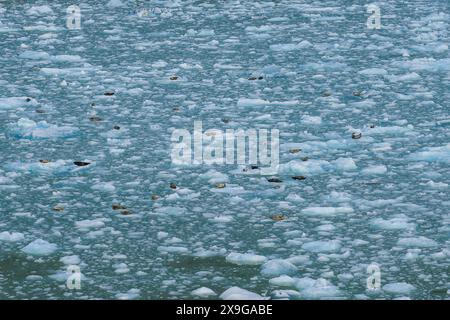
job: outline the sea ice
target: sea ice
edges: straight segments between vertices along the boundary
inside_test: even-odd
[[[5,109],[17,109],[17,108],[33,106],[33,107],[38,105],[38,103],[35,99],[27,97],[11,97],[7,98],[0,98],[0,110]]]
[[[296,286],[300,293],[303,298],[308,299],[327,299],[339,297],[341,294],[340,290],[335,286],[331,284],[328,280],[320,278],[316,280],[306,277],[300,279],[296,282]]]
[[[115,191],[116,189],[113,183],[114,182],[102,182],[100,183],[94,184],[91,188],[91,189],[104,192],[108,192],[111,193]]]
[[[365,175],[381,175],[387,172],[387,167],[384,165],[372,165],[362,170],[361,173]]]
[[[104,226],[104,222],[100,220],[81,220],[83,221],[79,221],[75,222],[75,226],[78,228],[86,229],[91,228],[99,228]]]
[[[219,297],[220,299],[225,300],[267,300],[267,298],[263,297],[260,295],[250,291],[235,286],[228,289],[223,292]]]
[[[12,232],[4,231],[5,232],[0,232],[0,241],[11,242],[16,242],[21,241],[25,238],[24,237],[23,233],[16,232]]]
[[[434,240],[427,238],[423,236],[418,236],[420,237],[408,237],[399,239],[397,245],[404,247],[419,247],[417,248],[424,247],[422,248],[438,246],[437,245],[437,244]]]
[[[51,255],[53,253],[58,249],[57,245],[46,241],[41,239],[36,239],[23,248],[22,249],[23,252],[30,255],[41,256]]]
[[[245,254],[233,252],[226,256],[226,260],[227,262],[239,265],[259,265],[264,263],[267,259],[266,257],[259,255],[244,253]]]
[[[244,107],[263,106],[268,105],[271,103],[268,101],[260,99],[256,99],[240,98],[237,103],[237,106],[240,107]]]
[[[80,264],[81,260],[78,255],[73,255],[69,256],[65,256],[60,258],[60,260],[63,264],[68,265],[76,265]]]
[[[59,127],[55,125],[50,125],[45,121],[41,121],[37,123],[32,120],[24,118],[20,118],[16,124],[10,125],[10,135],[16,138],[23,139],[47,139],[64,138],[73,137],[78,131],[78,129],[70,126],[63,126]]]
[[[285,260],[279,259],[274,259],[276,260],[272,260],[268,261],[262,265],[261,269],[261,273],[263,276],[270,277],[275,277],[283,275],[291,275],[297,272],[298,268],[293,264]]]
[[[371,221],[371,225],[372,225],[377,228],[387,230],[415,229],[415,224],[409,222],[409,218],[403,214],[399,214],[389,219],[376,218]]]
[[[393,294],[408,294],[415,290],[415,287],[412,285],[404,282],[400,282],[398,283],[390,283],[383,286],[382,289],[387,292]]]
[[[354,213],[353,212],[353,208],[349,207],[307,207],[309,208],[302,209],[301,213],[305,215],[312,216],[328,217],[337,215],[342,214]]]
[[[338,251],[341,247],[340,242],[337,240],[331,240],[327,241],[317,240],[319,241],[314,241],[308,242],[302,245],[302,249],[313,252],[317,253],[330,252],[334,252]]]
[[[206,287],[202,287],[197,289],[196,289],[191,292],[191,295],[197,297],[203,298],[207,298],[212,297],[217,295],[214,291]]]
[[[292,278],[292,277],[285,275],[281,275],[283,276],[276,277],[269,280],[269,283],[272,285],[284,287],[290,287],[294,286],[296,282],[296,278]]]
[[[424,148],[423,151],[418,152],[414,153],[409,156],[409,159],[415,161],[438,162],[446,163],[450,163],[450,144],[448,144],[443,146],[437,147],[432,147]]]

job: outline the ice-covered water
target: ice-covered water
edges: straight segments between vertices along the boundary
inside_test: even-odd
[[[382,29],[368,30],[365,2],[346,1],[104,1],[81,2],[81,30],[66,27],[66,9],[73,1],[0,1],[0,298],[83,299],[272,298],[309,299],[448,298],[450,258],[450,202],[448,181],[450,176],[450,74],[449,35],[450,3],[446,1],[379,1]],[[170,139],[173,129],[193,129],[193,120],[202,120],[204,128],[234,129],[271,128],[280,130],[280,167],[278,183],[268,182],[265,176],[242,174],[236,165],[173,166],[170,159]],[[367,267],[376,262],[381,271],[381,290],[367,290]],[[66,287],[67,267],[77,265],[82,273],[81,290]],[[75,166],[74,161],[91,163],[85,166]],[[352,133],[361,134],[361,139],[352,139]],[[216,183],[225,183],[225,188],[217,188]],[[294,180],[300,174],[307,179]]]

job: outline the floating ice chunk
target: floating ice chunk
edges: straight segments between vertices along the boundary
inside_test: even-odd
[[[400,283],[390,283],[383,286],[382,289],[387,292],[393,294],[410,294],[413,290],[414,292],[415,288],[413,285],[403,282],[398,282]]]
[[[320,231],[327,232],[332,231],[336,229],[333,225],[329,224],[323,224],[325,225],[321,225],[315,228],[315,230]]]
[[[229,254],[228,254],[226,258],[227,262],[239,265],[260,265],[264,263],[267,259],[266,257],[259,255],[244,253],[246,254],[237,253],[233,252]]]
[[[278,277],[270,279],[269,282],[271,284],[276,286],[287,287],[293,287],[295,284],[297,280],[296,279],[286,275],[283,275]]]
[[[217,183],[221,183],[228,182],[228,175],[224,174],[213,169],[212,169],[198,176],[202,179],[208,180],[209,183],[213,184]]]
[[[55,125],[50,125],[45,121],[41,121],[37,123],[32,120],[24,118],[18,120],[17,124],[10,125],[10,135],[17,138],[22,139],[45,139],[66,138],[74,136],[78,131],[78,129],[69,126],[65,126],[59,127]]]
[[[262,265],[261,270],[261,274],[268,277],[274,277],[284,275],[290,275],[295,273],[299,270],[298,269],[295,265],[285,260],[279,259],[274,259],[276,260],[271,260]]]
[[[430,188],[437,189],[444,189],[448,188],[448,184],[443,182],[435,182],[431,180],[426,183]]]
[[[384,165],[372,165],[362,170],[361,173],[365,175],[381,175],[386,173],[387,171],[387,167]]]
[[[353,159],[351,158],[338,158],[332,162],[338,171],[347,171],[356,170],[357,168],[357,167]]]
[[[182,207],[170,206],[166,206],[168,207],[163,207],[155,209],[154,211],[156,214],[167,215],[181,215],[186,213],[186,209]]]
[[[325,202],[331,202],[335,203],[348,202],[352,200],[351,195],[345,192],[342,192],[332,191],[329,195],[325,195],[321,198],[323,198]]]
[[[6,165],[6,169],[15,172],[22,172],[44,174],[62,174],[67,173],[73,171],[81,170],[85,170],[88,168],[80,167],[74,167],[73,162],[62,160],[58,160],[54,162],[44,163],[39,162],[33,163],[26,163],[14,162]]]
[[[43,280],[43,277],[38,275],[28,275],[25,279],[25,280],[30,281],[39,281]]]
[[[443,146],[437,147],[433,147],[425,148],[424,151],[417,152],[412,154],[407,158],[410,160],[415,161],[438,162],[446,163],[450,163],[450,144],[448,144]]]
[[[357,167],[353,159],[349,158],[339,158],[331,162],[324,160],[316,160],[314,159],[306,161],[292,160],[287,163],[280,165],[280,172],[284,174],[304,175],[308,175],[321,174],[334,171],[338,171],[342,172],[347,171],[351,171],[357,169]],[[307,147],[304,149],[308,149],[308,145],[302,145],[302,147]],[[329,145],[327,147],[333,148],[338,147]]]
[[[114,272],[118,274],[124,274],[130,272],[130,270],[127,265],[128,264],[123,263],[119,263],[112,266],[115,268]]]
[[[377,127],[364,130],[364,135],[368,136],[375,135],[395,135],[393,136],[403,135],[409,133],[413,130],[413,126],[409,125],[405,127],[398,126],[378,127]]]
[[[317,160],[301,161],[293,160],[285,164],[280,164],[280,172],[285,174],[306,175],[320,174],[326,172],[332,168],[329,162],[324,160]]]
[[[21,241],[25,238],[24,237],[23,233],[13,232],[12,232],[5,231],[0,233],[0,241],[11,242],[16,242]]]
[[[237,105],[239,107],[244,107],[261,106],[270,105],[270,102],[266,100],[260,99],[253,99],[243,98],[239,98]]]
[[[437,244],[434,240],[427,238],[423,236],[418,236],[420,237],[411,237],[403,238],[399,239],[397,245],[404,247],[432,247],[437,246]]]
[[[75,222],[75,226],[78,228],[86,229],[91,228],[100,228],[104,226],[104,222],[99,220],[81,220],[83,221],[79,221]]]
[[[228,215],[218,215],[220,216],[216,216],[211,219],[212,222],[221,223],[228,223],[232,221],[233,221],[233,217]]]
[[[66,77],[77,78],[82,76],[86,76],[87,74],[95,71],[95,68],[91,66],[92,67],[88,67],[84,66],[86,67],[82,67],[60,68],[49,68],[45,67],[40,69],[41,72],[47,75],[54,76],[62,76]]]
[[[120,293],[116,294],[116,298],[120,300],[130,300],[139,298],[140,294],[140,289],[130,289],[128,292],[124,293]]]
[[[51,279],[59,282],[63,282],[67,281],[68,277],[69,276],[67,272],[63,271],[60,270],[53,274],[48,277]]]
[[[61,270],[49,276],[49,278],[59,282],[65,282],[69,279],[68,278],[72,273],[72,271],[68,270],[62,271],[64,270]],[[83,282],[87,278],[83,275],[85,274],[80,273],[80,278]]]
[[[81,263],[81,259],[76,255],[72,255],[70,256],[65,256],[61,258],[60,257],[60,262],[61,262],[66,265],[77,265]]]
[[[158,246],[157,249],[158,251],[167,253],[184,254],[190,253],[189,252],[189,251],[186,247],[178,246]]]
[[[319,241],[321,240],[317,241],[308,242],[302,245],[302,249],[313,252],[317,253],[328,252],[334,252],[338,251],[341,247],[339,240]]]
[[[307,255],[295,255],[297,256],[292,256],[285,260],[295,265],[303,265],[308,264],[311,262],[309,256]]]
[[[300,67],[305,69],[306,70],[320,71],[324,72],[325,71],[329,72],[336,71],[341,71],[347,69],[347,64],[339,62],[322,62],[318,63],[310,62]]]
[[[419,258],[419,254],[421,251],[421,249],[408,249],[408,252],[405,254],[404,259],[410,261],[417,260],[415,259]]]
[[[282,52],[297,50],[308,48],[312,46],[312,45],[309,41],[305,40],[304,40],[299,43],[276,44],[270,45],[270,47],[271,51]]]
[[[263,297],[260,295],[250,291],[237,287],[231,287],[223,292],[219,297],[220,299],[225,300],[267,300],[268,298]]]
[[[84,59],[77,55],[55,55],[57,56],[52,56],[51,59],[52,62],[58,62],[56,63],[63,62],[83,62],[84,60]]]
[[[169,234],[167,232],[159,231],[157,234],[157,239],[160,240],[168,237]]]
[[[368,68],[370,69],[366,69],[359,71],[359,75],[360,74],[368,76],[376,76],[383,75],[383,76],[388,74],[388,73],[385,69],[379,68]]]
[[[35,106],[39,105],[38,104],[38,103],[35,99],[27,97],[11,97],[7,98],[0,98],[0,110],[3,109],[14,109],[22,107]]]
[[[34,60],[48,60],[50,59],[50,55],[46,52],[42,51],[23,51],[19,56],[19,58],[23,59]]]
[[[351,213],[354,211],[353,208],[349,207],[310,207],[303,209],[301,212],[306,215],[313,216],[322,216],[326,217],[333,216],[338,214],[342,214]]]
[[[413,72],[411,73],[410,73],[402,75],[395,75],[385,76],[392,82],[410,82],[417,81],[421,79],[420,75],[414,72]]]
[[[245,31],[248,32],[261,32],[270,31],[274,28],[272,26],[268,25],[264,25],[262,26],[258,26],[260,27],[254,26],[249,26],[245,28]]]
[[[107,4],[108,7],[114,8],[123,7],[125,6],[123,2],[120,0],[110,0]]]
[[[299,300],[301,297],[300,292],[299,292],[295,290],[274,290],[271,295],[272,297],[272,299],[281,300],[279,299],[286,300]]]
[[[52,15],[53,13],[53,11],[50,6],[46,5],[42,5],[38,6],[33,6],[26,11],[26,14],[29,15]]]
[[[376,218],[371,221],[371,225],[377,228],[387,230],[396,230],[409,229],[413,229],[415,228],[415,224],[409,222],[409,218],[406,216],[402,214],[401,214],[389,219]]]
[[[322,121],[321,117],[317,116],[302,115],[302,123],[308,125],[319,125],[323,122]]]
[[[290,193],[286,198],[287,201],[301,203],[299,202],[303,202],[306,200],[300,196],[299,195],[294,193]]]
[[[325,279],[320,278],[316,280],[307,277],[303,278],[297,280],[296,285],[297,289],[299,290],[302,297],[306,299],[317,299],[339,297],[341,294],[340,290],[335,286]]]
[[[39,256],[44,256],[49,255],[53,253],[57,250],[57,245],[46,241],[41,239],[37,239],[32,242],[23,248],[22,249],[23,252],[27,254]]]
[[[273,65],[269,65],[262,68],[261,71],[262,74],[267,77],[275,77],[281,75],[282,75],[282,70],[279,66]]]
[[[411,71],[420,71],[437,72],[441,72],[450,71],[450,60],[449,58],[437,60],[433,58],[418,58],[409,61],[405,61],[397,62],[393,64],[394,66],[410,70]],[[434,49],[447,51],[449,47],[445,44],[441,46],[432,48]]]
[[[215,31],[211,29],[204,29],[200,30],[197,34],[199,36],[211,36],[215,35]]]
[[[109,192],[111,193],[115,191],[116,189],[113,183],[114,182],[100,182],[102,183],[98,183],[92,186],[91,189],[104,192]]]
[[[206,298],[218,295],[214,292],[214,291],[206,287],[202,287],[197,289],[196,289],[191,292],[191,295],[197,297]]]

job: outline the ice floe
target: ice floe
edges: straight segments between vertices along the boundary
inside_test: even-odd
[[[273,259],[275,260],[270,260],[263,264],[261,268],[261,273],[263,276],[270,277],[274,277],[284,275],[291,275],[297,273],[298,269],[296,266],[288,261],[280,259]]]
[[[40,239],[37,239],[30,243],[26,246],[21,249],[24,253],[31,255],[38,256],[45,256],[53,254],[58,248],[57,244],[50,243],[44,240]]]
[[[237,265],[259,265],[264,263],[267,259],[266,257],[259,255],[252,254],[246,253],[240,253],[232,252],[226,256],[226,261]]]
[[[266,300],[269,298],[266,298],[256,293],[235,286],[228,289],[223,292],[219,297],[220,299],[225,300]]]
[[[410,294],[413,290],[414,292],[415,288],[413,285],[403,282],[399,282],[397,283],[390,283],[383,286],[382,289],[388,293],[400,295],[401,294]]]
[[[46,121],[42,121],[36,122],[32,120],[24,118],[20,118],[16,124],[10,126],[9,134],[13,137],[20,139],[46,139],[67,138],[75,136],[79,131],[77,128],[70,126],[60,126],[48,124]]]
[[[24,234],[19,232],[13,232],[3,231],[5,232],[0,232],[0,241],[11,242],[18,242],[24,240]]]

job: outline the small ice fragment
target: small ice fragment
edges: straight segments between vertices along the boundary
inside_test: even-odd
[[[14,232],[10,232],[6,231],[0,233],[0,241],[11,242],[16,242],[21,241],[25,238],[24,237],[23,233]]]
[[[203,287],[196,289],[191,292],[191,295],[194,296],[204,298],[213,297],[211,296],[216,296],[216,293],[212,290],[206,287]]]
[[[27,254],[39,256],[44,256],[49,255],[53,253],[57,250],[57,245],[46,241],[41,239],[37,239],[32,242],[23,248],[22,249],[23,252]]]
[[[263,263],[267,260],[266,257],[259,255],[245,253],[245,254],[238,253],[234,252],[231,253],[226,256],[226,260],[227,262],[239,265],[259,265]]]
[[[393,294],[408,294],[415,290],[415,287],[412,285],[404,282],[400,282],[398,283],[390,283],[383,286],[382,289],[387,292]]]
[[[296,279],[286,275],[281,275],[283,276],[276,277],[269,280],[269,283],[276,286],[287,287],[292,287],[296,283]]]
[[[261,267],[261,274],[268,277],[274,277],[284,275],[290,275],[295,273],[299,270],[296,266],[289,262],[285,260],[279,259],[275,259],[267,262]]]
[[[260,295],[255,293],[235,286],[228,289],[222,293],[219,297],[223,300],[265,300],[268,298],[263,297]]]
[[[330,240],[328,241],[316,241],[308,242],[302,245],[302,249],[313,252],[317,253],[328,252],[333,252],[338,251],[341,247],[341,246],[338,240]]]

